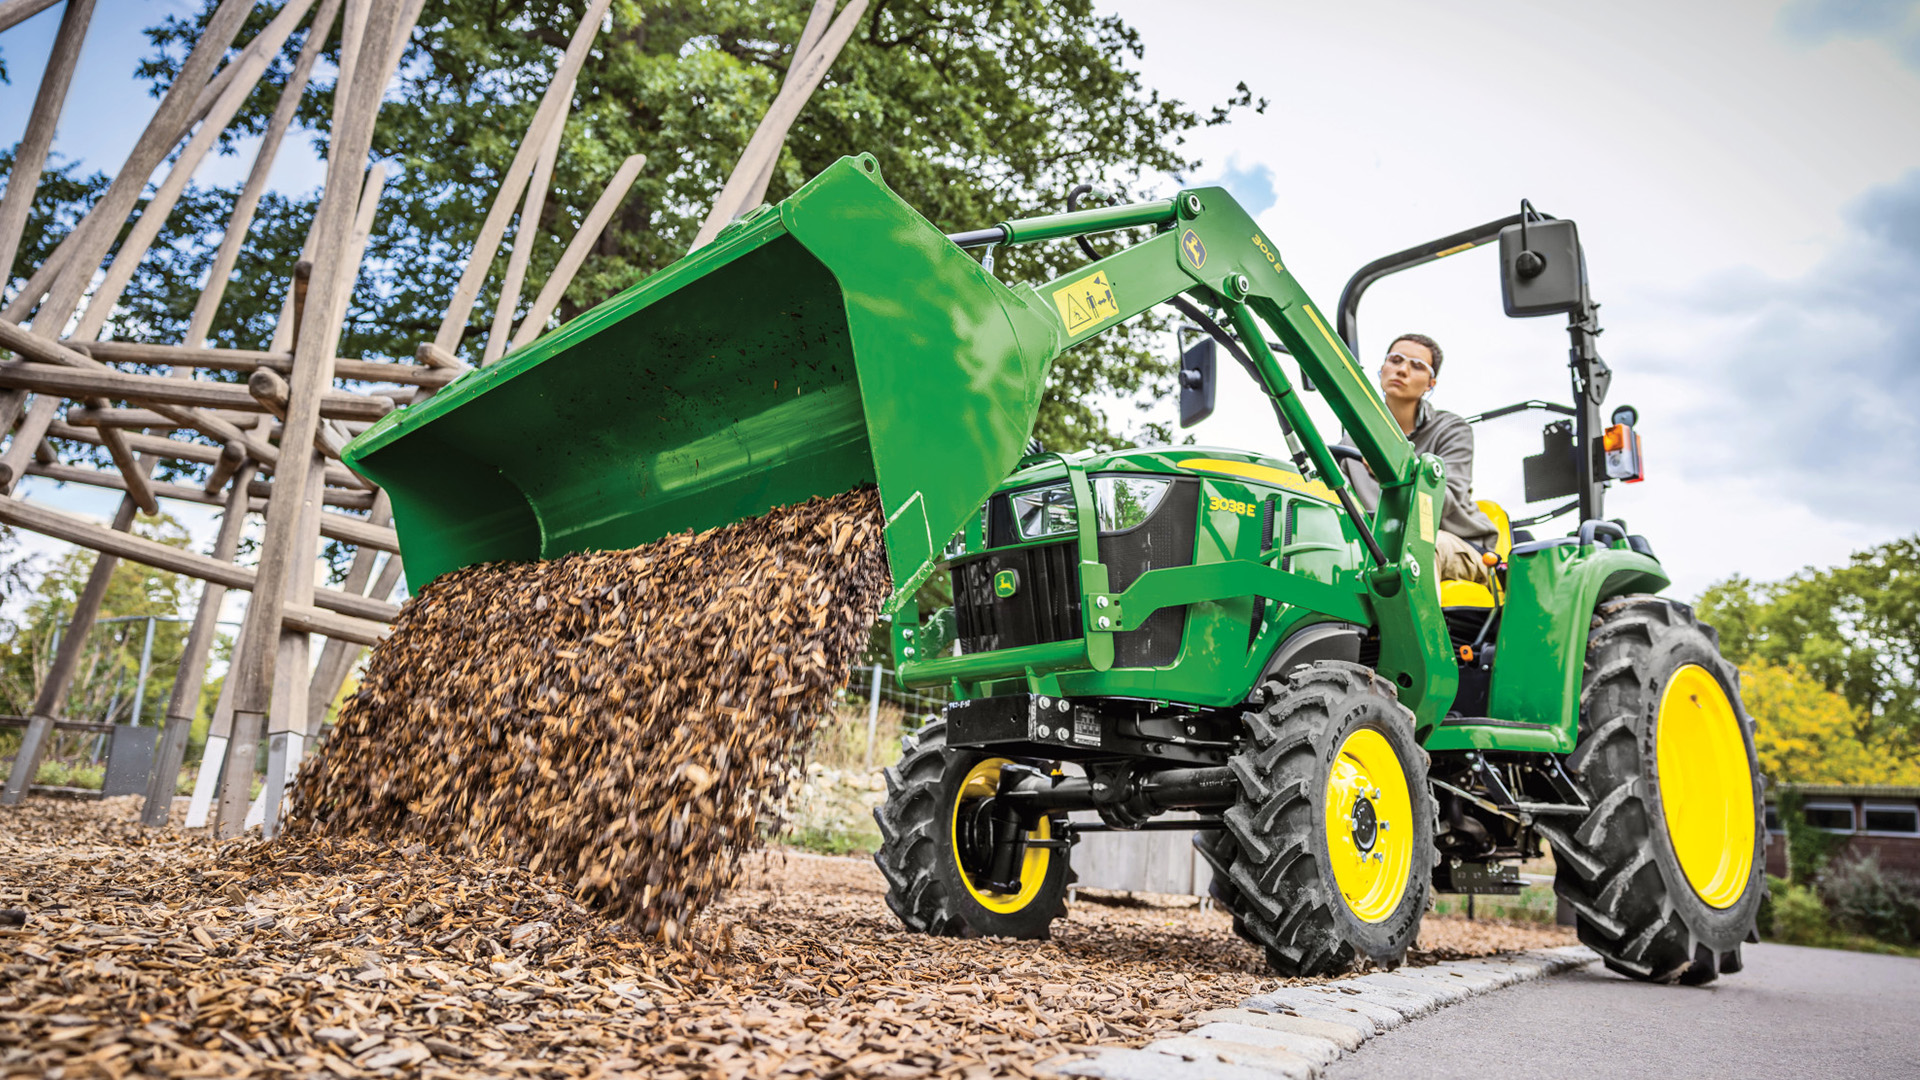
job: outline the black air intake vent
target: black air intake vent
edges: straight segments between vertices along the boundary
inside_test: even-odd
[[[1039,546],[986,553],[951,565],[958,642],[963,655],[1081,637],[1077,542],[1069,540]],[[1014,595],[997,596],[994,581],[1004,570],[1013,573]]]

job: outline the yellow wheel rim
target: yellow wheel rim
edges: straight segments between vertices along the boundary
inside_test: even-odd
[[[1699,665],[1687,665],[1675,672],[1664,690],[1656,720],[1656,753],[1662,809],[1674,852],[1690,886],[1703,901],[1716,908],[1728,908],[1741,898],[1750,876],[1756,831],[1751,768],[1737,714],[1718,680]]]
[[[991,758],[974,765],[962,782],[951,811],[949,834],[956,870],[967,891],[977,903],[991,911],[1006,914],[1018,912],[1030,904],[1041,891],[1050,867],[1051,849],[1028,847],[1025,852],[1020,875],[1021,890],[1017,893],[998,893],[977,886],[968,874],[960,854],[958,842],[960,810],[965,802],[992,796],[997,790],[1002,767],[1010,763],[1008,759]],[[1050,822],[1043,817],[1036,828],[1027,834],[1029,840],[1050,840]]]
[[[1352,732],[1341,746],[1330,769],[1323,812],[1333,876],[1348,908],[1364,922],[1379,923],[1394,914],[1406,891],[1413,863],[1415,829],[1411,794],[1403,766],[1388,740],[1377,729],[1363,728]]]

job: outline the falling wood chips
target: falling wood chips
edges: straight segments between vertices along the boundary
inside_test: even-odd
[[[574,897],[670,941],[725,888],[763,823],[774,815],[805,746],[861,648],[889,584],[877,493],[865,489],[774,510],[765,516],[702,533],[670,536],[639,548],[470,567],[439,577],[406,604],[323,752],[303,769],[294,793],[288,832],[414,840],[551,872],[574,885]]]
[[[1124,907],[1077,902],[1046,943],[932,938],[905,932],[882,903],[883,880],[870,861],[773,852],[744,859],[742,878],[672,946],[587,910],[551,875],[411,844],[315,836],[214,846],[200,836],[138,827],[138,797],[89,804],[39,798],[0,813],[0,908],[25,911],[23,927],[0,926],[0,1077],[256,1076],[551,1077],[1015,1077],[1078,1045],[1139,1042],[1177,1030],[1192,1012],[1227,1006],[1279,984],[1221,914],[1179,897]],[[1412,961],[1572,943],[1570,930],[1429,918]]]

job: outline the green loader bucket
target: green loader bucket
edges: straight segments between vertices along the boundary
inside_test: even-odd
[[[1035,419],[1050,361],[1062,346],[1058,322],[995,279],[883,185],[871,156],[843,158],[787,200],[730,226],[716,241],[495,364],[465,375],[425,402],[393,412],[346,447],[346,462],[387,489],[411,588],[465,565],[631,547],[683,530],[705,530],[813,497],[876,483],[887,518],[886,540],[897,600],[924,576],[937,552],[1018,461]]]

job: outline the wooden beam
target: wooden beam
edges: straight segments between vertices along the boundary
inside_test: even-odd
[[[89,371],[120,374],[102,364],[55,341],[33,335],[14,323],[0,319],[0,346],[44,363],[71,367]],[[277,449],[207,410],[164,406],[156,410],[182,426],[195,428],[221,441],[240,441],[256,459],[267,465],[277,462],[279,454]],[[0,475],[0,488],[11,491],[12,477]],[[15,439],[28,430],[24,424]],[[74,416],[69,412],[68,423],[74,423]],[[43,433],[48,425],[43,424],[39,430]],[[34,433],[35,442],[41,436]]]
[[[219,408],[234,411],[265,411],[263,405],[246,388],[236,384],[136,374],[109,369],[83,370],[27,361],[0,361],[0,386],[71,397],[123,398],[150,404]],[[320,415],[325,418],[377,420],[395,407],[392,399],[331,390],[321,395]]]
[[[551,122],[533,171],[514,233],[514,240],[497,301],[495,315],[484,346],[482,365],[491,364],[506,352],[532,252],[541,234],[540,224],[548,190],[573,100],[574,87],[570,85],[561,100],[561,106]]]
[[[121,169],[61,246],[72,246],[61,273],[49,285],[46,299],[34,317],[37,335],[49,340],[64,330],[101,263],[149,185],[154,170],[178,144],[179,134],[195,103],[252,7],[255,0],[221,0]]]
[[[349,488],[341,486],[334,486],[334,474],[336,470],[329,469],[327,473],[328,485],[325,489],[324,504],[345,509],[367,510],[373,507],[377,498],[377,492]],[[262,503],[271,496],[273,485],[267,481],[255,479],[248,484],[249,495]]]
[[[376,645],[392,633],[390,624],[325,611],[312,606],[287,604],[284,611],[282,625],[289,629],[368,646]]]
[[[113,428],[131,430],[200,430],[197,424],[184,422],[167,413],[151,409],[70,407],[66,413],[67,426],[94,429]],[[227,410],[203,410],[214,418],[230,425],[254,424],[264,415],[261,411],[243,412]],[[276,427],[263,434],[277,434]],[[258,442],[264,435],[255,436]]]
[[[791,68],[776,98],[762,119],[697,234],[691,250],[706,246],[726,224],[755,205],[746,201],[764,174],[770,175],[769,161],[777,156],[794,120],[860,21],[868,5],[868,0],[851,0],[822,35],[814,49]]]
[[[68,0],[25,130],[15,151],[4,197],[0,195],[0,277],[10,277],[20,241],[95,4],[95,0]],[[9,15],[17,21],[48,5],[53,0],[9,0],[0,6],[0,31],[10,25]],[[13,415],[0,417],[0,427],[12,427]]]
[[[77,350],[102,361],[183,365],[209,370],[250,371],[265,367],[285,376],[293,369],[290,353],[249,350],[193,348],[175,345],[111,341],[72,345]],[[334,361],[336,378],[353,381],[439,386],[451,381],[457,373],[415,364],[336,357]],[[458,364],[462,371],[468,365]]]
[[[33,462],[26,466],[25,473],[29,476],[37,476],[63,483],[72,483],[123,491],[127,490],[125,479],[122,473],[60,463],[47,463]],[[217,494],[210,494],[198,487],[159,481],[148,481],[150,497],[166,498],[206,505],[224,505],[225,498]]]
[[[421,342],[416,351],[416,359],[419,365],[428,366],[457,375],[471,370],[471,366],[447,350],[432,342]]]
[[[142,823],[152,828],[166,825],[177,776],[184,757],[188,735],[198,711],[207,663],[217,632],[218,615],[227,589],[216,582],[205,582],[177,670],[156,759],[143,806]],[[253,466],[242,457],[210,557],[230,563],[235,559],[247,515],[245,485]]]
[[[257,572],[257,583],[240,636],[240,649],[250,660],[235,674],[233,740],[229,747],[229,763],[247,756],[271,705],[279,650],[275,647],[287,605],[291,575],[312,575],[298,560],[309,507],[317,514],[319,486],[309,489],[314,441],[318,437],[345,305],[337,301],[338,290],[349,285],[335,270],[334,259],[349,245],[362,196],[373,130],[398,53],[395,40],[406,35],[419,8],[411,4],[379,4],[369,10],[352,77],[330,129],[327,178],[311,232],[315,260],[321,266],[307,299],[313,317],[297,323],[290,344],[296,359],[282,440],[285,451],[274,472],[280,497],[270,501]],[[267,810],[264,835],[275,835],[284,785],[297,771],[305,729],[303,722],[295,732],[278,732],[269,748],[268,776],[262,794]],[[245,826],[248,783],[231,769],[223,779],[215,836],[237,836]],[[282,678],[306,680],[309,671],[280,673]]]
[[[566,109],[561,97],[570,93],[595,37],[600,30],[611,0],[589,0],[578,26],[510,165],[480,230],[433,342],[448,354],[455,353],[465,330],[480,287],[485,279],[509,219],[531,177],[533,167],[553,118]]]
[[[136,452],[173,460],[188,461],[203,464],[217,464],[223,459],[224,447],[147,435],[128,434],[127,442]],[[100,446],[102,440],[95,429],[88,427],[77,427],[61,421],[54,421],[48,432],[50,437]]]
[[[282,91],[258,147],[247,179],[236,199],[205,285],[196,301],[185,339],[185,348],[196,349],[206,341],[219,308],[284,136],[292,123],[314,67],[338,17],[341,0],[323,0]]]
[[[4,31],[14,25],[54,5],[60,0],[4,0],[0,5],[0,31]]]
[[[294,29],[301,22],[314,0],[288,0],[228,69],[234,73],[199,128],[176,155],[164,179],[144,203],[69,337],[88,342],[96,339],[190,181]]]
[[[14,498],[0,498],[0,522],[146,565],[206,581],[217,581],[229,588],[251,591],[255,587],[256,571],[151,540],[119,532],[75,515]],[[316,606],[360,618],[389,622],[398,615],[398,606],[328,589],[316,589]]]
[[[646,162],[646,155],[638,154],[626,158],[569,243],[513,337],[511,347],[517,349],[538,338],[545,330],[547,321]]]

